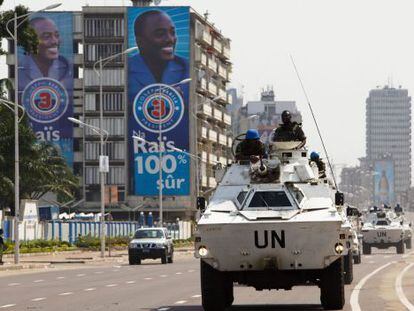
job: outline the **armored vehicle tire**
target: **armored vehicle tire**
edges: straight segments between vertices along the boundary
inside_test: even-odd
[[[404,241],[402,240],[399,242],[398,243],[396,247],[397,251],[397,254],[404,254],[405,250],[405,248]]]
[[[412,247],[412,239],[410,238],[406,240],[406,247],[407,249],[411,249]]]
[[[366,255],[370,255],[371,253],[371,246],[369,244],[365,243],[363,243],[363,254]]]
[[[218,271],[202,260],[200,262],[201,287],[202,299],[202,306],[205,311],[224,311],[226,308],[231,306],[233,302],[233,283],[231,279],[226,276],[223,272]]]
[[[338,259],[329,266],[323,270],[321,277],[320,285],[321,295],[321,303],[324,309],[333,310],[341,310],[345,303],[344,280],[344,262],[343,257],[341,257]]]
[[[352,253],[350,250],[346,256],[344,256],[344,283],[347,285],[351,284],[353,280],[353,262]]]

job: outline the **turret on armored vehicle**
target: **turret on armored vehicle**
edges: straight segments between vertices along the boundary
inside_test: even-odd
[[[348,251],[352,237],[350,226],[346,225],[343,197],[328,179],[319,179],[316,165],[309,164],[308,153],[305,148],[296,149],[298,142],[278,142],[272,144],[270,153],[267,158],[252,156],[247,160],[240,160],[226,168],[222,179],[219,183],[206,208],[202,199],[198,200],[200,207],[204,212],[198,222],[195,240],[195,256],[201,259],[201,284],[203,309],[207,311],[221,311],[233,304],[233,282],[253,287],[257,290],[272,289],[282,289],[289,290],[298,285],[314,285],[320,287],[322,306],[326,309],[342,309],[345,300],[344,293],[344,257],[353,255]],[[348,257],[348,274],[352,266],[352,257]]]

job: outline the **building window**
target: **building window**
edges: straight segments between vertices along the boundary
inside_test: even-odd
[[[124,37],[124,20],[120,18],[85,18],[84,23],[84,27],[85,37]]]

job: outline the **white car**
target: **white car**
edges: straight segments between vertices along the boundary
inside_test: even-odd
[[[162,264],[171,263],[173,262],[173,258],[174,252],[173,243],[172,239],[169,234],[167,228],[141,228],[136,231],[132,240],[130,241],[128,250],[129,260],[129,265],[140,264],[142,259],[156,259],[161,258]]]

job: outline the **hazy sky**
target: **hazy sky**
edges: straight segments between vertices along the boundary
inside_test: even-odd
[[[357,158],[365,156],[365,100],[370,89],[390,83],[396,87],[401,86],[408,89],[411,96],[414,87],[414,48],[412,32],[414,31],[414,0],[349,0],[345,1],[327,0],[259,0],[255,1],[227,0],[164,0],[162,5],[189,5],[200,13],[210,12],[209,20],[222,30],[223,34],[232,40],[231,52],[233,65],[233,85],[237,87],[243,86],[245,101],[258,99],[260,90],[268,85],[273,85],[278,100],[295,100],[304,117],[304,129],[308,137],[309,148],[313,150],[321,150],[319,139],[303,94],[290,61],[289,54],[293,55],[310,98],[330,155],[336,163],[357,164]],[[56,0],[64,4],[58,10],[80,10],[82,5],[130,5],[131,1],[91,0]],[[16,3],[27,4],[33,11],[55,2],[35,0],[5,0],[2,9],[8,9]]]

